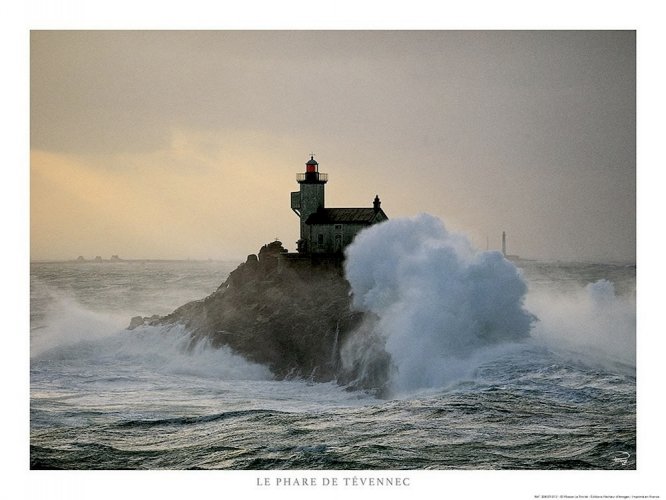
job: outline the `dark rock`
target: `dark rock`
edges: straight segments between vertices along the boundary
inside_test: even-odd
[[[141,316],[136,316],[131,318],[130,323],[128,329],[132,330],[144,324],[144,318]]]
[[[131,319],[130,324],[127,329],[132,330],[138,327],[143,326],[155,326],[161,323],[160,322],[162,317],[158,315],[154,315],[149,317],[136,316]]]
[[[206,298],[183,305],[167,316],[154,318],[132,318],[129,329],[146,324],[182,324],[191,332],[193,342],[207,340],[216,348],[227,346],[251,361],[267,365],[278,379],[294,377],[323,381],[334,380],[360,388],[382,388],[390,367],[388,355],[378,357],[368,373],[368,367],[360,362],[345,367],[341,360],[341,346],[346,345],[348,338],[368,320],[365,315],[351,309],[350,286],[341,274],[341,261],[336,265],[299,264],[298,268],[278,264],[279,254],[286,252],[279,241],[263,246],[256,261],[253,254],[229,275],[226,281],[212,294]]]

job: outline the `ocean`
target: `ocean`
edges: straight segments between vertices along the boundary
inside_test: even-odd
[[[214,349],[203,343],[191,347],[188,332],[180,327],[149,327],[127,330],[131,316],[165,315],[184,303],[204,297],[216,290],[238,263],[217,261],[121,261],[113,262],[33,262],[30,267],[30,469],[348,469],[352,470],[475,469],[636,469],[636,457],[635,264],[516,261],[527,288],[523,307],[537,318],[527,339],[496,344],[457,359],[441,359],[456,366],[430,384],[414,387],[408,385],[381,399],[371,392],[303,379],[275,380],[266,367],[251,363],[228,349]]]

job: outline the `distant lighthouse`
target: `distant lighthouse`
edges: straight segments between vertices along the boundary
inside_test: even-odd
[[[506,234],[503,230],[502,235],[502,253],[506,258]]]

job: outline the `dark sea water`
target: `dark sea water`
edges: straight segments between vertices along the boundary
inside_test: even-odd
[[[519,261],[528,289],[524,307],[538,318],[528,340],[485,349],[468,358],[450,361],[460,367],[443,384],[395,393],[385,400],[331,383],[316,383],[306,380],[275,381],[265,367],[252,364],[227,349],[215,350],[203,344],[187,350],[188,333],[178,327],[125,330],[132,315],[165,314],[188,301],[205,297],[219,286],[237,263],[206,262],[32,263],[31,268],[30,463],[33,469],[636,469],[635,265]]]

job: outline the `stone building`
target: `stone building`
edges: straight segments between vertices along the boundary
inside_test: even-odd
[[[301,190],[291,193],[291,208],[300,217],[300,238],[297,244],[299,254],[342,254],[345,247],[351,243],[358,232],[371,225],[389,219],[381,208],[380,196],[375,196],[372,207],[352,208],[325,208],[325,185],[328,180],[327,174],[319,172],[319,165],[312,155],[310,159],[305,165],[305,172],[297,174],[297,180]]]

